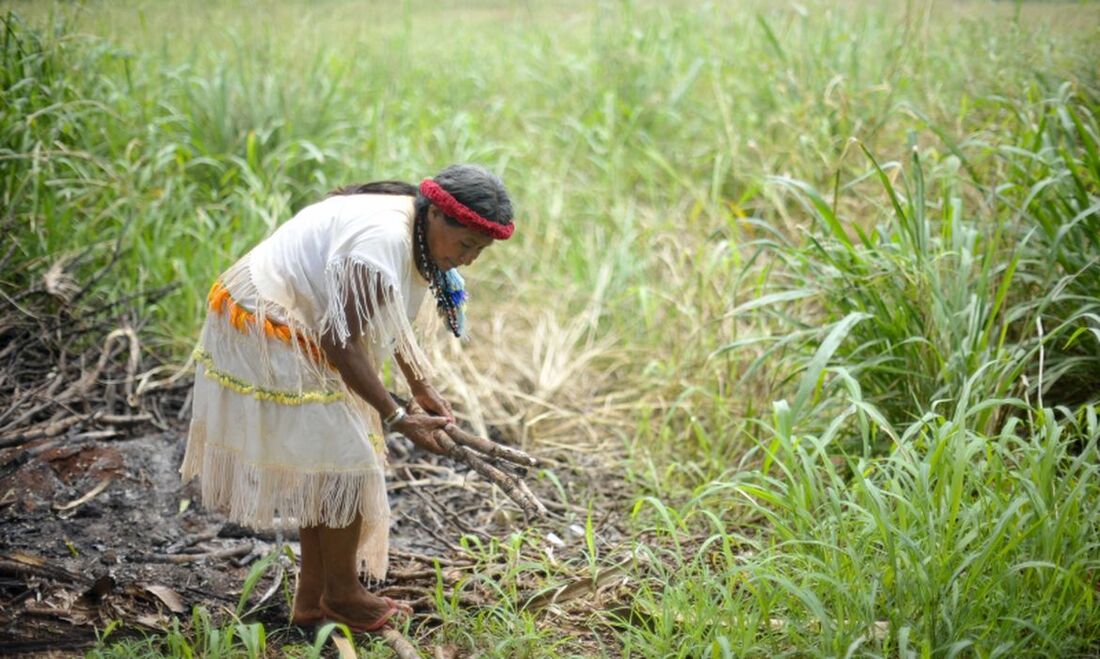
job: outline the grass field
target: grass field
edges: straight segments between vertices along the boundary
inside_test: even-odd
[[[486,612],[442,604],[433,640],[488,656],[1088,656],[1100,651],[1100,224],[1100,3],[976,2],[407,2],[400,3],[302,2],[1,2],[0,168],[5,242],[31,266],[1,273],[6,287],[25,286],[61,259],[79,282],[116,256],[112,276],[96,285],[95,299],[110,300],[174,286],[157,304],[133,311],[148,321],[147,348],[182,359],[197,333],[205,291],[216,274],[296,210],[342,183],[380,178],[418,179],[452,162],[480,161],[501,174],[518,200],[517,238],[490,250],[471,272],[473,343],[443,347],[446,390],[477,424],[492,423],[528,447],[572,445],[602,455],[635,504],[622,510],[632,541],[609,548],[590,540],[581,563],[536,564],[550,589],[568,577],[622,568],[629,592],[587,615],[583,629],[520,610],[512,571],[497,579],[502,605]],[[101,647],[102,654],[202,652],[202,621],[164,641]],[[223,654],[255,655],[259,644],[221,635],[213,643]],[[534,531],[480,550],[507,554],[539,543]]]

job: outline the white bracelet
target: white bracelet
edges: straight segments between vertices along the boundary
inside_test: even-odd
[[[397,423],[407,416],[406,408],[399,406],[397,409],[382,421],[383,430],[387,432]]]

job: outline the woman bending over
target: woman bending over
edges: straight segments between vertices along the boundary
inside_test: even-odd
[[[302,210],[228,269],[215,281],[208,298],[208,312],[197,349],[191,430],[181,471],[184,481],[199,477],[204,505],[224,512],[231,521],[256,528],[291,524],[300,528],[301,566],[291,621],[304,626],[332,619],[358,631],[376,631],[408,606],[372,594],[359,582],[359,572],[381,580],[387,569],[389,510],[384,479],[384,432],[396,430],[424,449],[440,452],[432,434],[454,418],[452,409],[431,384],[432,370],[414,335],[411,323],[429,289],[441,318],[457,337],[464,333],[465,294],[457,268],[471,264],[492,242],[509,238],[514,230],[512,203],[500,179],[479,166],[455,164],[417,186],[387,180],[347,187]],[[392,355],[424,414],[409,413],[392,400],[380,380],[381,367]]]

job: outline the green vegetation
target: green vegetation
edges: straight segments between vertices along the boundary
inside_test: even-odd
[[[488,560],[508,556],[508,572],[486,579],[502,599],[491,611],[462,608],[440,596],[436,641],[491,655],[1020,657],[1083,655],[1100,651],[1100,122],[1100,8],[1094,4],[813,2],[780,6],[738,3],[403,4],[397,9],[341,3],[90,3],[52,8],[9,2],[0,40],[0,176],[4,232],[30,267],[2,273],[5,286],[27,286],[61,258],[79,281],[118,257],[95,294],[112,300],[175,285],[154,308],[143,308],[163,354],[183,355],[198,328],[205,290],[216,273],[295,210],[341,183],[378,178],[416,179],[454,161],[478,161],[500,171],[519,201],[517,238],[489,251],[471,274],[476,340],[446,384],[461,405],[485,376],[500,395],[482,403],[483,416],[524,441],[588,442],[581,425],[610,452],[627,451],[625,480],[634,490],[629,547],[605,547],[590,537],[582,559],[549,565],[533,531],[472,549]],[[624,560],[630,593],[586,617],[599,639],[563,630],[523,609],[517,582],[526,571],[546,574],[546,588]],[[145,643],[141,652],[259,655],[264,628],[235,622],[219,630],[199,611],[190,630]]]

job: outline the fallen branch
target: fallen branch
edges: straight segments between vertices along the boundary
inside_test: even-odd
[[[135,425],[152,421],[152,415],[148,413],[143,413],[131,415],[114,415],[101,413],[97,413],[93,416],[92,420],[100,425],[113,426],[122,426]]]
[[[184,549],[199,543],[211,540],[219,536],[222,530],[221,525],[209,528],[201,532],[189,534],[170,544],[164,548],[164,553],[169,555],[178,554]]]
[[[527,467],[534,467],[538,465],[537,459],[520,450],[494,442],[488,439],[473,435],[463,430],[453,423],[444,427],[444,431],[456,442],[484,454],[489,457],[507,461]]]
[[[88,578],[80,574],[74,573],[52,564],[47,559],[17,552],[9,555],[0,555],[0,575],[7,576],[34,576],[81,584],[85,584],[89,582]]]
[[[449,458],[469,466],[488,481],[496,485],[517,504],[528,518],[542,518],[549,514],[547,509],[519,477],[507,473],[493,463],[502,460],[526,466],[533,466],[538,464],[536,459],[518,449],[502,446],[485,438],[477,437],[459,429],[455,424],[448,424],[443,429],[435,432],[433,437]],[[407,401],[406,405],[409,412],[415,414],[424,414],[423,409],[413,401]]]
[[[178,564],[184,564],[197,561],[204,559],[223,559],[240,557],[249,554],[253,549],[252,543],[247,543],[239,546],[226,549],[216,550],[199,554],[155,554],[144,557],[146,562],[156,562]]]
[[[113,480],[112,476],[103,479],[91,490],[77,500],[64,504],[55,504],[54,509],[60,512],[68,511],[77,508],[87,502],[94,498],[108,487]]]
[[[387,626],[382,632],[382,637],[391,647],[399,659],[420,659],[421,656],[414,646],[397,630]]]
[[[86,420],[84,417],[76,415],[51,422],[47,422],[41,427],[24,433],[5,436],[0,441],[0,448],[8,448],[21,445],[37,439],[51,438],[59,435],[80,422]]]

